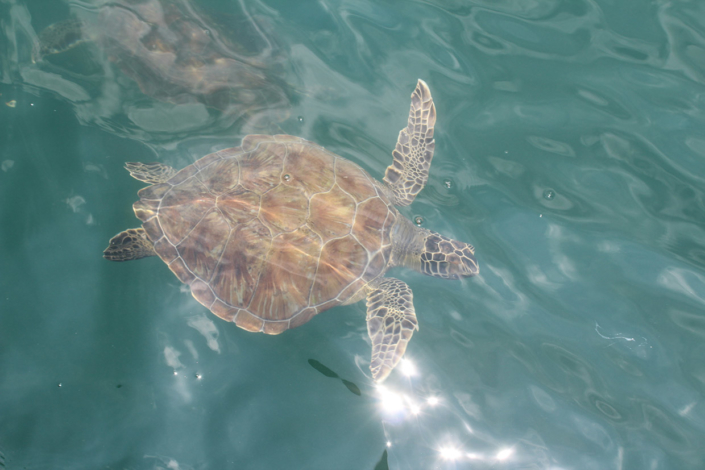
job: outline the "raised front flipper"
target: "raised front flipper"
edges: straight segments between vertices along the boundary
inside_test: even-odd
[[[129,162],[125,164],[125,168],[129,171],[131,176],[141,181],[151,184],[157,184],[166,182],[178,172],[174,168],[157,162],[151,163]]]
[[[372,285],[367,297],[367,321],[368,333],[372,341],[372,354],[370,367],[373,378],[376,382],[382,382],[400,361],[413,334],[414,330],[419,330],[413,304],[413,294],[408,285],[402,281],[394,278],[382,278]]]
[[[386,169],[384,180],[389,186],[392,191],[395,204],[399,206],[410,205],[426,184],[435,146],[435,142],[433,138],[436,113],[432,97],[429,88],[423,80],[418,80],[417,86],[411,96],[412,100],[407,127],[400,131],[397,144],[393,154],[393,163]]]
[[[109,243],[109,247],[104,250],[103,257],[112,261],[128,261],[156,255],[153,244],[148,238],[144,229],[140,228],[129,229],[118,234],[111,239]]]

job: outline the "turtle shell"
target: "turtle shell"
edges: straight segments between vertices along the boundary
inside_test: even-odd
[[[384,273],[391,257],[391,230],[398,214],[382,185],[355,164],[299,137],[251,135],[244,138],[241,147],[226,149],[208,155],[181,170],[168,181],[142,189],[133,207],[157,253],[182,282],[188,284],[194,297],[218,316],[248,330],[276,334],[304,323],[320,312],[340,304],[362,300],[366,284]]]
[[[192,102],[194,97],[208,106],[223,111],[230,105],[240,112],[262,107],[265,100],[268,108],[289,108],[288,99],[283,89],[268,78],[267,67],[275,65],[276,59],[269,54],[246,50],[238,43],[231,43],[226,36],[218,34],[212,19],[198,13],[191,3],[180,0],[146,0],[139,2],[122,0],[111,2],[101,7],[98,17],[84,21],[88,36],[95,38],[109,57],[123,72],[137,83],[143,93],[163,101],[169,101],[181,104]],[[238,23],[238,29],[249,27]]]
[[[75,65],[70,58],[72,75],[80,69],[92,79],[109,68],[102,61],[106,57],[138,85],[142,93],[159,101],[182,106],[182,112],[198,113],[197,122],[213,119],[226,126],[246,114],[248,125],[261,126],[273,121],[280,121],[288,115],[290,107],[290,86],[280,78],[287,63],[284,55],[280,53],[262,25],[255,22],[219,17],[227,26],[227,34],[222,34],[215,20],[202,12],[189,0],[111,0],[89,9],[77,7],[74,18],[51,25],[40,33],[32,53],[35,63],[45,57],[67,51],[83,43],[97,44],[101,53],[88,62],[80,60]],[[170,108],[157,105],[147,106],[142,99],[139,106],[130,112],[129,118],[145,130],[154,129],[148,116]],[[117,84],[103,85],[113,94],[119,91],[129,99],[134,91],[121,79]],[[116,79],[110,74],[103,79],[110,80]]]

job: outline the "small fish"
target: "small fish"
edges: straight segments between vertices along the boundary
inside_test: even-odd
[[[312,367],[327,377],[334,378],[340,378],[335,372],[328,368],[318,361],[309,358],[308,362]]]
[[[344,379],[341,379],[344,385],[353,393],[359,396],[361,396],[361,392],[358,386],[355,384],[351,382]]]
[[[315,359],[309,359],[308,362],[312,367],[327,377],[332,378],[340,379],[347,388],[353,393],[361,397],[361,392],[358,386],[352,382],[341,378],[339,375]]]

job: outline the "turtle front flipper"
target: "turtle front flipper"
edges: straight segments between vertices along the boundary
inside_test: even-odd
[[[154,249],[153,243],[149,239],[144,229],[140,228],[129,229],[118,234],[111,239],[108,246],[103,253],[104,258],[113,261],[125,261],[134,260],[157,255]]]
[[[427,181],[435,146],[435,142],[433,138],[436,113],[431,93],[426,83],[419,79],[416,87],[411,96],[412,99],[407,127],[400,131],[397,144],[393,154],[393,163],[386,169],[384,180],[389,186],[392,192],[394,203],[399,206],[405,206],[411,204],[417,195],[423,188]]]
[[[367,296],[367,321],[368,333],[372,342],[372,354],[370,367],[373,378],[378,383],[384,381],[401,359],[413,334],[414,330],[419,330],[413,304],[413,295],[409,286],[402,281],[394,278],[383,278],[372,284]]]
[[[157,162],[149,163],[129,162],[125,164],[125,168],[129,171],[131,176],[141,181],[152,184],[157,184],[166,182],[178,172],[174,168]]]

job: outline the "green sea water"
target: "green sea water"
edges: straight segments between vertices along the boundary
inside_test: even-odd
[[[427,1],[151,0],[0,1],[0,469],[589,469],[705,469],[705,3],[699,1],[529,0]],[[180,168],[215,150],[236,146],[249,133],[289,133],[317,142],[381,178],[407,115],[410,95],[419,77],[428,83],[437,106],[436,151],[427,187],[402,213],[432,230],[475,244],[480,276],[448,282],[397,268],[391,273],[411,286],[420,326],[406,352],[413,373],[396,370],[380,391],[371,380],[364,302],[327,311],[303,326],[276,336],[249,333],[215,317],[198,303],[158,258],[112,264],[100,256],[112,235],[138,224],[131,207],[142,184],[122,169],[126,161],[158,161]],[[250,64],[264,80],[236,76],[243,88],[215,96],[193,89],[184,70],[153,68],[154,62],[115,46],[143,42],[175,5],[182,16],[171,24],[194,25],[218,48],[192,52],[195,62],[212,51]],[[71,18],[84,21],[84,41],[33,62],[33,51],[45,28]],[[153,51],[191,47],[183,40],[148,43]],[[118,34],[126,14],[138,20]]]

